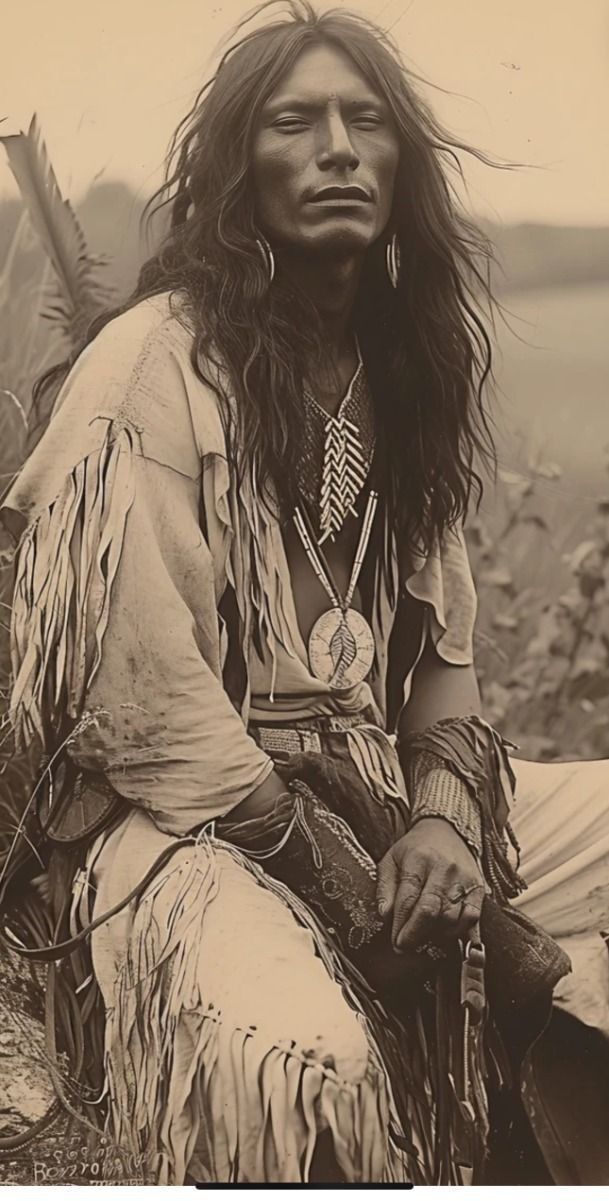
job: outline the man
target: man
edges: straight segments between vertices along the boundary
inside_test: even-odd
[[[474,485],[473,455],[490,447],[480,392],[491,363],[488,339],[472,291],[483,246],[456,210],[442,170],[452,146],[425,108],[391,48],[367,22],[294,4],[291,16],[247,35],[227,56],[181,132],[166,192],[172,200],[172,228],[128,306],[101,328],[71,369],[47,432],[6,500],[7,520],[22,530],[12,626],[16,677],[11,712],[23,743],[42,747],[52,788],[39,816],[49,868],[56,954],[63,958],[64,1051],[79,1046],[73,1028],[104,1009],[107,1129],[119,1147],[137,1154],[148,1182],[358,1180],[460,1183],[480,1179],[488,1146],[488,1093],[509,1077],[501,999],[519,1007],[527,1050],[567,963],[555,944],[506,908],[521,886],[509,848],[508,808],[514,781],[502,738],[483,721],[471,656],[475,598],[460,526]],[[80,1054],[80,1077],[100,1085],[99,1063]],[[92,1121],[94,1096],[81,1090],[79,1100]],[[79,961],[89,939],[94,975]]]

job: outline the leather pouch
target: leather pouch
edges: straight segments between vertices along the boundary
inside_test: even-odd
[[[60,779],[54,779],[52,787],[47,785],[38,807],[38,818],[45,837],[52,843],[62,845],[76,843],[98,834],[110,824],[124,805],[124,800],[111,786],[103,776],[87,772],[61,774]]]

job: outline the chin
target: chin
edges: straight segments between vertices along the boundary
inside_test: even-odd
[[[369,230],[359,230],[345,226],[345,227],[317,231],[313,236],[309,236],[306,240],[306,247],[310,252],[321,251],[327,254],[335,253],[340,255],[353,254],[360,254],[366,251],[374,239]]]

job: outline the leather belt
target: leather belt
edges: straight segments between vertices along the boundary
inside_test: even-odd
[[[321,752],[321,736],[317,731],[305,729],[273,727],[256,727],[252,734],[262,750],[272,756],[283,756],[290,757],[295,754],[306,752]]]
[[[370,723],[370,715],[361,713],[350,715],[325,715],[303,719],[291,725],[284,725],[277,723],[273,725],[263,725],[256,722],[251,724],[251,734],[263,751],[274,757],[289,757],[296,754],[311,752],[322,753],[322,736],[326,734],[343,733],[347,731]]]

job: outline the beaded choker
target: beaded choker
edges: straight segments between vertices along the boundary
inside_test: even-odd
[[[351,514],[358,516],[355,504],[367,480],[375,448],[375,435],[373,406],[358,345],[358,365],[336,415],[329,415],[308,390],[304,392],[305,426],[302,453],[297,471],[298,490],[311,509],[318,514],[318,544],[323,543],[329,536],[332,540],[340,532],[347,516]]]

